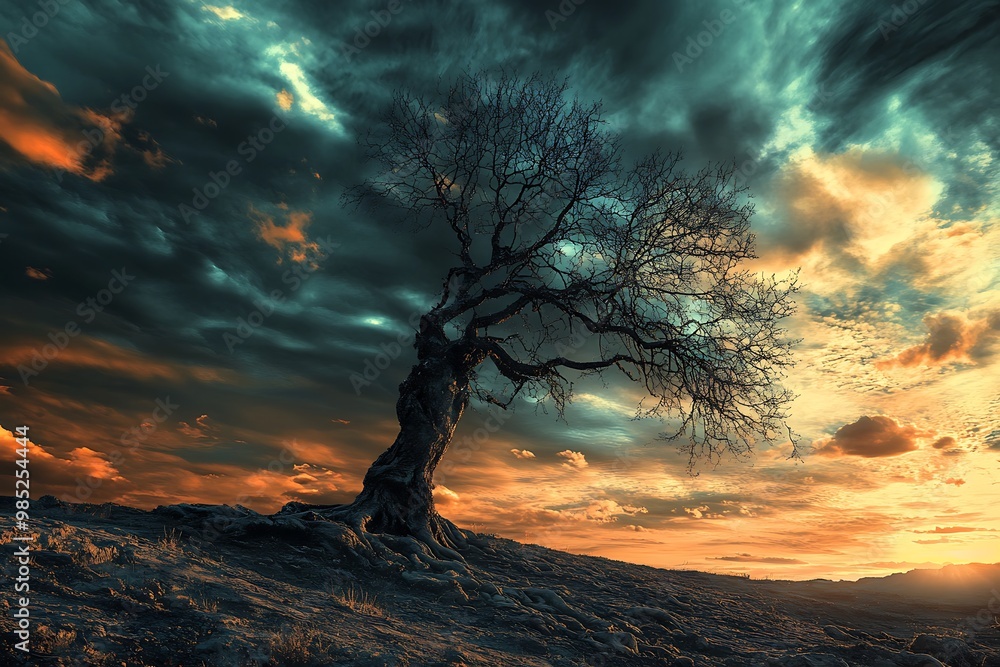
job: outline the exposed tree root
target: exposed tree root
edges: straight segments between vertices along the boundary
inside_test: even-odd
[[[547,636],[568,636],[588,643],[601,650],[638,656],[641,649],[636,637],[640,633],[629,620],[636,617],[653,620],[667,627],[680,625],[679,621],[666,611],[637,607],[627,616],[612,622],[576,609],[555,591],[543,588],[510,586],[497,581],[489,570],[473,567],[461,553],[482,555],[498,560],[502,558],[488,543],[472,533],[462,530],[436,513],[408,535],[369,532],[372,526],[385,525],[386,517],[379,516],[378,509],[356,504],[316,507],[290,503],[273,519],[330,526],[331,536],[340,544],[378,569],[394,571],[408,584],[425,590],[437,598],[462,603],[482,604],[505,609],[520,617],[522,622]]]
[[[385,509],[371,503],[355,503],[322,510],[318,514],[328,520],[343,523],[353,530],[361,541],[371,548],[376,549],[372,542],[380,541],[384,544],[391,542],[403,547],[402,555],[408,556],[429,551],[431,556],[444,560],[465,562],[459,551],[466,543],[465,537],[455,525],[435,512],[426,517],[420,522],[408,521],[405,531],[382,533],[378,527],[390,523],[384,515]],[[398,517],[391,517],[393,524],[399,524]],[[409,541],[400,538],[408,537]]]

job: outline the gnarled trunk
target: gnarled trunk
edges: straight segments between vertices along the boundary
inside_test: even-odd
[[[432,496],[434,471],[449,445],[456,427],[469,401],[470,374],[479,361],[448,342],[442,330],[431,327],[423,330],[417,337],[418,362],[401,385],[396,408],[400,431],[392,445],[375,460],[364,478],[364,488],[349,508],[361,518],[360,528],[365,532],[413,536],[447,545],[452,543],[446,523],[436,512]]]

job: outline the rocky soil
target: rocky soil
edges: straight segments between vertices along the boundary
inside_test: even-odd
[[[476,665],[589,666],[888,667],[1000,667],[1000,565],[969,565],[854,582],[759,581],[687,571],[671,571],[576,555],[468,532],[462,562],[441,560],[409,538],[358,536],[296,503],[269,517],[241,507],[173,505],[148,512],[115,505],[75,505],[45,497],[32,506],[31,655],[27,658],[14,649],[13,590],[2,596],[2,664],[128,666],[368,665],[395,666]],[[9,587],[16,573],[14,530],[0,534],[6,555],[1,566]],[[13,498],[0,499],[5,526],[13,526]]]

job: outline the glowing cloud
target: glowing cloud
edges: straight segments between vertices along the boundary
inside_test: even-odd
[[[246,15],[231,6],[220,7],[216,6],[204,5],[202,9],[210,12],[220,19],[224,21],[236,20],[246,18]]]
[[[940,195],[941,186],[915,166],[897,156],[853,150],[842,154],[824,155],[808,152],[788,165],[778,181],[777,193],[785,223],[779,230],[763,239],[765,249],[794,258],[803,256],[815,250],[838,255],[842,254],[870,263],[913,234],[914,222],[925,218]]]
[[[557,453],[557,456],[564,458],[567,461],[561,465],[566,468],[580,470],[587,468],[588,464],[583,453],[569,450],[565,450]]]
[[[5,144],[23,160],[39,166],[61,170],[99,181],[112,172],[107,156],[121,140],[120,127],[125,117],[113,118],[88,109],[73,107],[64,102],[55,86],[30,73],[19,63],[7,44],[0,39],[0,144]]]
[[[863,416],[853,423],[840,427],[832,438],[818,440],[817,454],[833,457],[846,456],[856,456],[870,458],[895,456],[917,450],[918,446],[916,440],[927,435],[911,425],[901,425],[891,418],[886,416],[877,415],[872,417]]]
[[[459,494],[452,490],[442,485],[435,485],[435,486],[432,492],[435,501],[444,503],[457,502],[459,499]]]
[[[28,447],[33,474],[45,480],[51,493],[59,493],[68,495],[74,500],[74,493],[83,480],[89,480],[87,487],[94,489],[100,487],[105,482],[124,482],[125,479],[105,455],[87,447],[77,447],[62,455],[53,454],[45,448],[33,441],[29,440]],[[18,446],[14,433],[0,426],[0,448],[12,458]]]
[[[276,96],[276,102],[281,109],[286,111],[290,110],[294,102],[294,97],[291,93],[284,89],[282,89]]]
[[[277,224],[272,216],[262,213],[251,207],[251,217],[257,221],[257,234],[264,242],[278,250],[282,255],[277,260],[279,264],[283,262],[285,254],[295,263],[305,263],[319,252],[319,245],[307,238],[305,230],[312,222],[312,213],[308,211],[288,211],[285,215],[285,224]]]
[[[633,517],[639,514],[644,514],[648,512],[648,508],[623,504],[611,499],[594,500],[583,506],[567,508],[568,509],[554,510],[559,518],[572,521],[586,521],[598,523],[609,523],[617,521],[619,516],[626,516]]]
[[[306,75],[300,66],[294,63],[282,62],[279,68],[282,75],[286,77],[299,101],[300,109],[328,123],[336,123],[335,116],[321,100],[313,93]]]
[[[987,352],[987,348],[1000,333],[1000,311],[996,311],[977,319],[970,319],[965,316],[949,313],[942,313],[925,316],[923,322],[928,331],[925,341],[918,345],[908,348],[891,359],[877,362],[877,367],[885,369],[899,366],[908,367],[922,365],[940,365],[950,362],[970,362],[974,357],[983,355]]]

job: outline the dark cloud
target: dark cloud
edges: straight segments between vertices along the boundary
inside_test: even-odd
[[[795,558],[773,557],[760,557],[745,553],[732,556],[726,556],[710,558],[708,560],[718,560],[734,562],[760,563],[775,564],[782,564],[786,565],[795,564],[807,565],[807,562]]]
[[[877,415],[872,417],[863,416],[853,423],[840,427],[832,437],[818,442],[816,453],[825,456],[857,456],[870,458],[896,456],[918,449],[917,439],[927,436],[914,426],[898,424],[893,418]]]
[[[1000,5],[994,0],[967,0],[953,3],[929,2],[917,3],[912,12],[902,10],[903,2],[862,2],[844,3],[842,12],[833,18],[825,35],[817,43],[821,56],[814,107],[825,111],[839,120],[828,131],[827,144],[830,149],[838,147],[864,124],[880,117],[875,105],[909,84],[917,84],[907,92],[915,104],[925,104],[928,112],[939,114],[955,109],[952,105],[938,105],[945,94],[970,106],[957,115],[964,125],[978,125],[984,115],[991,115],[987,108],[989,81],[995,79],[997,73],[985,63],[992,62],[1000,47],[992,37],[1000,17]]]
[[[890,368],[894,366],[941,365],[950,362],[971,361],[985,357],[992,353],[994,345],[1000,333],[1000,312],[991,312],[977,319],[970,319],[961,315],[950,313],[938,313],[924,317],[923,322],[928,332],[924,342],[900,352],[896,357],[878,363],[882,368]]]
[[[938,449],[949,449],[954,447],[958,444],[955,438],[951,436],[943,436],[935,441],[932,445],[933,448]]]
[[[724,162],[730,161],[740,151],[734,151],[733,140],[738,137],[747,145],[757,145],[773,131],[773,119],[765,115],[765,111],[750,100],[742,99],[723,98],[708,100],[690,110],[688,121],[700,150],[708,159]]]

